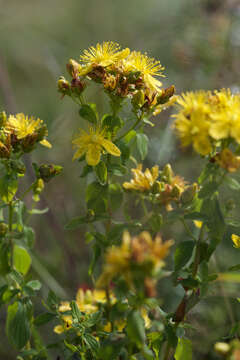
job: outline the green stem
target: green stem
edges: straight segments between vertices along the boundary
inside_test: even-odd
[[[134,130],[141,121],[143,119],[144,113],[142,113],[140,117],[137,118],[137,119],[130,129],[129,129],[117,139],[117,141],[125,137],[130,131]]]
[[[204,224],[202,224],[202,226],[200,230],[199,237],[196,244],[196,248],[194,261],[193,265],[192,276],[195,277],[197,273],[198,269],[198,267],[200,259],[200,255],[201,243],[203,239],[204,233]]]
[[[27,194],[31,191],[34,185],[35,184],[31,184],[23,193],[21,197],[18,199],[22,201]]]
[[[168,341],[167,343],[164,356],[163,360],[168,360],[169,358],[170,353],[171,349],[171,346]]]
[[[182,222],[186,231],[191,238],[196,241],[196,239],[192,233],[184,218],[181,218],[181,222]]]
[[[9,234],[9,236],[10,234],[9,239],[11,250],[10,260],[11,268],[13,267],[13,245],[12,232],[13,216],[13,207],[12,202],[9,202],[8,207],[9,212],[8,213],[9,217],[8,222]]]

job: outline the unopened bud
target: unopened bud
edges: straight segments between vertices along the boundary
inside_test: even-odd
[[[0,237],[4,237],[8,231],[8,225],[4,222],[0,222]]]
[[[66,65],[67,70],[70,75],[70,76],[75,77],[77,77],[80,69],[81,69],[81,65],[76,61],[72,59],[70,59],[68,63]]]
[[[132,99],[132,105],[136,108],[142,107],[144,105],[145,99],[145,95],[143,90],[139,90],[139,91],[135,93]]]
[[[2,127],[6,124],[7,120],[7,116],[5,112],[6,111],[2,111],[1,113],[0,111],[0,127]]]
[[[176,86],[172,85],[171,86],[165,89],[163,89],[161,95],[158,96],[157,100],[157,104],[163,104],[169,101],[170,98],[174,95],[175,91],[175,87]]]
[[[230,350],[230,345],[228,343],[222,342],[217,342],[214,346],[214,350],[218,353],[222,355],[227,355]]]
[[[82,93],[86,86],[86,85],[87,84],[82,81],[77,77],[75,78],[73,78],[71,82],[71,89],[75,94],[80,95]]]
[[[58,91],[64,95],[69,95],[70,93],[70,84],[64,77],[60,77],[58,81]]]
[[[163,169],[161,176],[163,181],[169,184],[173,183],[172,182],[173,175],[174,175],[170,164],[166,164],[164,168]]]
[[[171,198],[172,197],[176,199],[180,199],[179,198],[181,194],[182,190],[176,183],[173,187],[171,194]]]
[[[181,200],[182,204],[186,204],[191,202],[194,198],[198,190],[198,186],[197,183],[193,183],[193,184],[189,186],[185,189],[181,195]]]
[[[41,179],[43,179],[44,182],[48,182],[54,177],[58,175],[62,172],[62,166],[58,166],[53,164],[48,165],[46,164],[42,164],[39,168],[39,175]]]

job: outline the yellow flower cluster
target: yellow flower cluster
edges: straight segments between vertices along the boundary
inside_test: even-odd
[[[143,276],[143,280],[151,278],[156,270],[164,266],[163,259],[168,255],[170,247],[173,245],[173,241],[169,240],[164,243],[159,235],[153,240],[151,236],[148,232],[144,231],[139,235],[131,238],[129,232],[124,232],[121,246],[113,246],[107,250],[105,258],[105,263],[102,274],[98,280],[97,285],[99,288],[104,287],[109,284],[112,280],[118,276],[123,276],[125,280],[130,287],[134,287],[133,281],[134,275],[134,270],[138,267],[144,269],[142,276]],[[138,277],[140,276],[140,272],[138,270]]]
[[[73,157],[73,160],[75,160],[86,154],[86,160],[87,164],[91,166],[95,166],[100,162],[101,154],[105,151],[111,155],[119,157],[121,154],[121,152],[117,146],[112,142],[106,138],[106,134],[105,129],[89,127],[89,132],[83,131],[85,130],[80,129],[80,133],[72,142],[74,147],[78,148]]]
[[[107,304],[107,295],[105,290],[96,290],[98,289],[91,290],[89,289],[85,291],[80,287],[76,296],[76,303],[80,311],[85,314],[92,314],[98,311],[101,304]],[[72,315],[62,315],[61,319],[62,321],[62,325],[58,325],[54,327],[54,333],[60,334],[68,330],[72,327]],[[61,313],[63,313],[71,310],[70,302],[66,301],[60,303],[58,310]],[[150,327],[151,322],[148,316],[147,310],[145,308],[141,308],[141,314],[145,322],[146,328]],[[121,332],[126,325],[126,321],[123,319],[119,320],[115,320],[114,325],[116,326],[117,330]],[[111,332],[111,325],[108,321],[102,328],[102,330],[107,332]],[[109,292],[110,303],[113,304],[116,302],[116,299],[112,292]]]
[[[129,182],[124,182],[123,185],[124,189],[131,191],[134,191],[142,193],[147,194],[151,193],[158,202],[165,206],[168,211],[172,210],[171,201],[177,202],[180,201],[180,198],[183,197],[183,201],[185,201],[186,196],[194,195],[197,189],[195,189],[195,185],[187,185],[186,181],[182,177],[175,175],[172,169],[170,164],[165,165],[162,171],[159,171],[159,167],[156,165],[150,169],[147,168],[143,173],[142,168],[142,164],[139,164],[136,169],[131,169],[133,175],[133,179]]]
[[[8,158],[12,152],[16,152],[20,151],[27,152],[32,150],[35,144],[39,142],[42,145],[50,148],[51,144],[45,138],[48,134],[46,126],[42,120],[27,116],[22,113],[19,113],[15,115],[9,115],[8,118],[4,112],[0,114],[0,124],[1,128],[0,133],[0,156]]]
[[[87,314],[91,314],[97,312],[99,308],[100,304],[103,304],[107,302],[107,298],[105,290],[95,290],[97,289],[91,290],[89,289],[85,291],[80,287],[76,296],[76,303],[80,311]],[[72,324],[72,315],[63,315],[61,318],[63,322],[63,325],[58,325],[54,327],[54,332],[60,334],[66,330],[70,329]],[[60,304],[58,311],[62,313],[66,312],[71,310],[70,303],[71,302],[65,301]],[[113,294],[110,292],[110,300],[113,304],[116,300]]]
[[[70,59],[67,65],[68,71],[73,78],[70,85],[62,76],[59,80],[58,87],[60,92],[64,95],[77,94],[81,94],[86,85],[85,79],[89,79],[103,84],[105,90],[112,94],[123,98],[128,97],[132,98],[135,106],[151,108],[152,110],[156,110],[155,114],[159,113],[163,108],[171,105],[173,101],[168,100],[173,96],[175,88],[173,86],[165,90],[161,88],[162,84],[159,78],[164,76],[162,72],[164,69],[159,61],[147,56],[147,54],[136,51],[131,51],[127,48],[122,50],[117,43],[110,41],[92,46],[88,49],[83,51],[83,53],[80,57],[80,62]]]
[[[230,90],[222,89],[223,90],[211,92],[209,91],[187,92],[177,99],[178,107],[178,113],[173,116],[176,118],[174,126],[183,146],[193,145],[194,150],[200,154],[205,156],[212,153],[216,147],[221,145],[223,140],[235,141],[238,144],[240,144],[240,94],[233,95]]]

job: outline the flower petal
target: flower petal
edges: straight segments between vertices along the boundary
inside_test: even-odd
[[[121,154],[121,152],[119,148],[109,140],[103,139],[101,143],[101,144],[105,149],[107,152],[114,156],[120,156]]]
[[[86,160],[87,164],[91,166],[95,166],[99,163],[101,155],[101,151],[100,147],[99,147],[95,145],[91,144],[90,146],[89,144],[86,154]]]
[[[81,157],[86,151],[87,150],[83,148],[79,148],[75,153],[72,159],[72,161],[73,161]]]
[[[40,144],[48,148],[52,148],[52,146],[50,142],[45,139],[44,138],[41,142],[40,140]]]

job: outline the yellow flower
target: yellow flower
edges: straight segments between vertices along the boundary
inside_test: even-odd
[[[130,249],[131,238],[128,232],[124,232],[123,239],[121,246],[113,246],[107,250],[105,257],[105,263],[102,275],[100,277],[97,282],[97,287],[104,287],[118,274],[124,275],[126,279],[130,282],[130,275],[129,271],[130,271],[129,267],[131,254]]]
[[[97,282],[97,287],[104,287],[109,284],[111,280],[117,276],[123,276],[130,287],[132,287],[132,264],[138,265],[142,265],[143,263],[152,264],[152,268],[155,270],[164,265],[163,259],[168,255],[169,249],[173,244],[172,239],[163,243],[161,237],[157,236],[154,241],[148,232],[143,232],[139,235],[131,238],[129,233],[125,231],[123,235],[123,240],[121,246],[113,246],[107,250],[105,257],[105,264],[103,270],[103,272]],[[148,269],[152,269],[150,265]]]
[[[45,128],[43,128],[43,121],[39,119],[40,118],[36,119],[33,117],[29,117],[23,114],[24,113],[19,113],[15,115],[16,116],[10,115],[9,117],[6,124],[6,132],[15,134],[18,140],[19,139],[20,140],[25,138],[28,136],[34,136],[38,135],[41,130]],[[50,148],[51,144],[45,139],[44,139],[39,142],[43,145]],[[44,129],[45,134],[46,136],[48,132]]]
[[[231,238],[234,244],[235,249],[236,248],[240,248],[240,236],[236,235],[237,234],[232,234]]]
[[[104,42],[101,44],[97,43],[96,47],[92,46],[87,50],[84,50],[83,55],[80,56],[80,60],[85,63],[89,66],[96,65],[105,67],[113,64],[120,60],[125,58],[129,55],[130,51],[128,48],[124,49],[125,50],[120,51],[120,46],[116,43],[112,41],[108,41],[110,42]]]
[[[208,133],[216,140],[219,140],[231,137],[240,143],[240,96],[231,94],[230,90],[223,89],[220,91],[215,91],[215,95],[213,95],[210,99],[214,106],[211,112],[212,123]]]
[[[72,141],[73,144],[77,149],[73,157],[73,161],[79,158],[86,153],[86,161],[88,165],[95,166],[100,162],[101,154],[104,150],[110,154],[114,156],[120,156],[121,152],[116,145],[113,144],[110,140],[106,139],[105,134],[105,129],[96,128],[90,127],[89,132],[83,131],[85,130],[80,130],[80,134]]]
[[[230,149],[226,148],[225,149],[215,156],[216,161],[221,167],[225,169],[229,172],[233,172],[237,171],[240,166],[240,156],[235,156]]]
[[[142,164],[139,164],[137,168],[131,170],[134,178],[129,182],[125,182],[123,183],[123,187],[128,190],[134,190],[142,192],[150,190],[156,181],[158,177],[159,173],[159,169],[157,165],[155,166],[150,170],[147,168],[143,173],[142,168]]]
[[[209,115],[212,110],[207,102],[208,93],[201,91],[195,93],[191,92],[182,95],[182,97],[179,97],[177,101],[179,109],[178,114],[175,114],[176,119],[174,125],[177,133],[181,140],[183,147],[188,146],[192,144],[195,150],[202,155],[206,155],[210,153],[212,149],[211,140],[209,135],[210,121]]]
[[[164,77],[164,76],[161,71],[165,69],[162,66],[158,60],[157,62],[154,58],[150,58],[145,54],[143,54],[140,52],[133,51],[124,62],[123,65],[124,70],[128,72],[131,71],[139,71],[143,77],[146,87],[150,89],[152,91],[159,91],[159,90],[162,85],[162,84],[159,80],[155,78],[155,76],[159,76]]]

